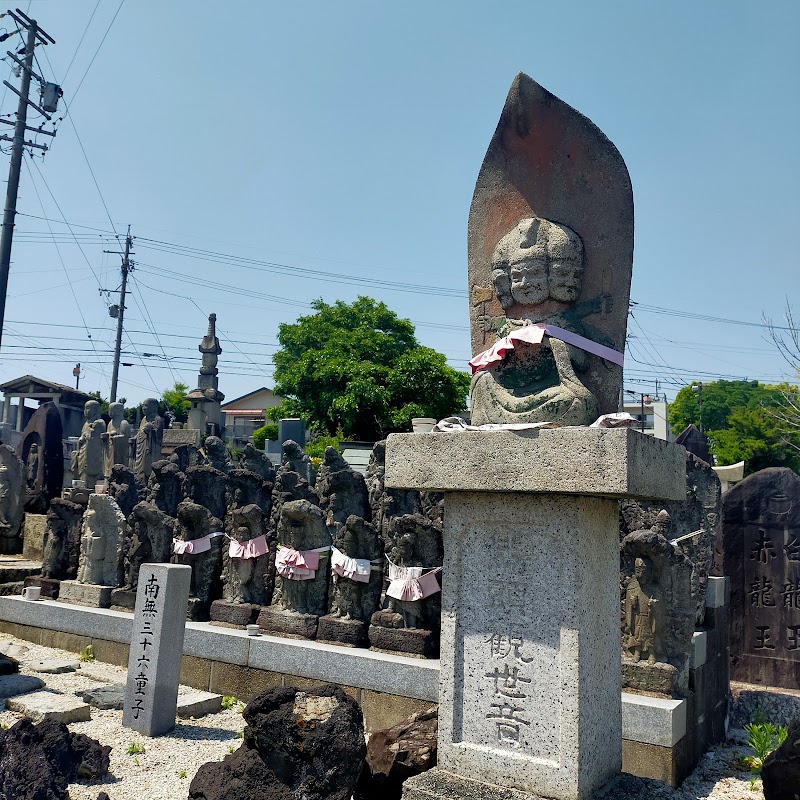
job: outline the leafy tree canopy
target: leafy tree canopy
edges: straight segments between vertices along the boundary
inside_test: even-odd
[[[426,416],[439,418],[464,409],[470,381],[469,376],[448,366],[444,355],[417,343],[412,322],[400,318],[383,303],[366,297],[360,297],[350,305],[340,300],[330,305],[318,299],[312,303],[315,313],[298,319],[297,323],[280,325],[278,338],[281,348],[274,356],[276,385],[273,392],[288,399],[275,413],[285,416],[301,416],[308,425],[332,436],[370,441],[381,438],[391,431],[410,430],[412,418]]]
[[[767,467],[784,466],[800,472],[800,434],[783,423],[780,416],[787,395],[797,394],[797,388],[787,384],[771,385],[762,384],[757,381],[719,381],[702,384],[702,427],[709,437],[717,465],[726,465],[745,460],[746,475]],[[678,433],[691,423],[699,427],[701,422],[700,393],[688,385],[679,391],[669,409],[669,422],[674,433]]]
[[[172,416],[174,421],[183,423],[187,421],[191,403],[183,399],[189,391],[189,386],[181,382],[176,381],[171,389],[167,389],[162,392],[161,401],[159,404],[159,413],[163,415],[169,412]]]

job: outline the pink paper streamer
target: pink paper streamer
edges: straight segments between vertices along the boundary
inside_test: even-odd
[[[268,551],[266,536],[262,535],[243,542],[232,540],[229,547],[229,556],[233,558],[248,559],[254,558],[265,555]]]

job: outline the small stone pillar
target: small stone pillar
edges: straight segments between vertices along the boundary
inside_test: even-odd
[[[624,497],[680,500],[684,495],[684,449],[627,429],[559,428],[513,432],[509,430],[390,435],[386,450],[386,487],[445,492],[444,542],[438,768],[406,782],[403,798],[481,796],[477,782],[563,800],[583,800],[622,770],[618,500]]]

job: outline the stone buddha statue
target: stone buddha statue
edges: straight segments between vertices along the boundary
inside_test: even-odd
[[[71,466],[74,479],[85,480],[85,488],[92,491],[96,483],[104,476],[104,449],[102,437],[106,430],[106,425],[100,416],[100,403],[95,400],[90,400],[85,403],[84,410],[85,421],[75,449],[71,455]]]
[[[584,317],[606,309],[611,299],[606,295],[578,304],[584,274],[584,247],[578,234],[565,225],[537,217],[529,217],[522,220],[498,242],[492,257],[491,275],[495,293],[505,313],[501,316],[482,316],[479,320],[485,332],[501,337],[532,323],[547,323],[602,343],[608,341],[582,321]],[[502,362],[476,372],[471,383],[471,411],[473,424],[498,423],[526,423],[554,421],[567,425],[588,425],[598,417],[597,399],[584,384],[580,375],[587,370],[588,357],[585,351],[554,337],[545,337],[540,345],[518,343]]]

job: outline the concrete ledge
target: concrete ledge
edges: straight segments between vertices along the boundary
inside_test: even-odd
[[[705,602],[706,608],[720,608],[728,605],[729,581],[727,577],[717,577],[709,576],[707,580],[707,584]]]
[[[685,496],[685,452],[683,448],[628,429],[566,428],[521,430],[473,431],[421,434],[391,434],[387,440],[385,484],[387,488],[404,488],[428,491],[525,492],[591,495],[613,498],[628,497],[668,500],[683,500]]]
[[[697,669],[707,662],[707,648],[708,636],[705,631],[696,631],[693,635],[692,643],[689,658],[689,669]]]
[[[646,696],[622,692],[622,739],[665,747],[672,747],[685,736],[687,728],[687,701]]]

